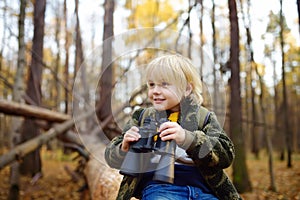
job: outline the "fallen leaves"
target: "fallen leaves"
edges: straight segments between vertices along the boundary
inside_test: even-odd
[[[63,160],[54,158],[51,158],[47,155],[43,155],[43,164],[43,168],[41,176],[34,179],[30,177],[26,177],[22,176],[21,178],[20,195],[20,199],[24,200],[41,199],[66,199],[79,200],[83,199],[88,200],[91,198],[87,195],[83,198],[83,193],[78,191],[85,183],[83,179],[81,179],[77,182],[72,180],[72,176],[64,169],[75,170],[76,168],[76,162],[72,161],[71,159],[67,160]],[[7,167],[0,171],[1,180],[0,178],[0,200],[6,200],[8,196],[9,192],[9,167]],[[43,151],[42,154],[46,154],[48,153]]]
[[[266,158],[262,158],[258,160],[249,158],[247,161],[247,165],[250,178],[252,185],[253,191],[250,193],[245,193],[240,195],[246,200],[300,200],[300,162],[299,155],[294,155],[293,166],[292,168],[287,168],[286,162],[279,160],[274,157],[274,172],[275,176],[276,192],[269,190],[270,184],[270,176],[268,170],[268,164]]]
[[[89,191],[83,189],[84,192],[77,192],[86,184],[82,178],[74,182],[74,178],[72,174],[76,167],[76,163],[70,159],[61,160],[54,156],[50,157],[44,155],[42,177],[40,177],[32,183],[32,178],[28,177],[22,177],[21,182],[20,199],[25,200],[30,199],[68,199],[77,200],[81,199],[90,200]],[[269,190],[270,182],[267,159],[262,157],[259,161],[249,156],[247,163],[248,170],[253,190],[251,193],[247,193],[241,194],[244,200],[300,200],[300,154],[293,156],[293,168],[286,168],[286,163],[274,158],[274,167],[275,179],[277,191],[273,192]],[[7,200],[9,189],[9,168],[7,167],[0,171],[0,200]],[[231,174],[231,169],[226,170],[229,175]],[[96,191],[100,193],[106,191],[104,187],[102,191]]]

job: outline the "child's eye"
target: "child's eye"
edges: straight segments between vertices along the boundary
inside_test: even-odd
[[[163,87],[168,87],[170,84],[166,82],[162,82],[161,85]]]
[[[157,83],[153,82],[149,82],[148,81],[147,86],[152,89],[156,87],[157,86],[161,88],[167,88],[171,85],[169,83],[165,82]]]
[[[148,87],[152,88],[155,87],[155,83],[152,82],[148,82]]]

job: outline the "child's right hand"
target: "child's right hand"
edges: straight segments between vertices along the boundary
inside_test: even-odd
[[[121,147],[121,150],[125,152],[128,152],[130,145],[131,142],[134,142],[139,140],[141,136],[140,136],[138,127],[134,126],[129,129],[129,130],[125,132]]]

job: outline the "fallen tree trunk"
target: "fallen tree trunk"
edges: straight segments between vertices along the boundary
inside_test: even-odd
[[[63,122],[71,119],[71,116],[57,112],[53,111],[43,108],[35,106],[28,105],[26,104],[22,104],[2,99],[0,99],[0,112],[11,115],[14,115],[26,117],[32,117],[38,119],[40,119],[53,122]]]
[[[45,109],[33,106],[0,100],[0,112],[7,114],[28,117],[32,117],[54,122],[63,122],[63,123],[54,125],[53,127],[43,134],[37,137],[23,143],[17,146],[13,149],[0,157],[0,170],[9,164],[16,160],[19,161],[27,154],[42,146],[42,145],[59,136],[63,140],[70,141],[76,144],[78,143],[77,139],[74,140],[73,136],[67,134],[63,136],[61,135],[74,126],[75,122],[79,122],[95,113],[92,111],[80,116],[75,120],[70,118],[70,116]],[[87,148],[90,154],[89,159],[84,170],[85,175],[89,188],[90,194],[92,199],[103,199],[112,200],[116,198],[122,177],[119,173],[118,170],[110,168],[106,163],[104,157],[105,144],[101,141],[94,138],[88,141],[83,141],[84,146]],[[100,127],[105,127],[111,120],[113,116],[110,116],[102,122],[100,122]],[[82,136],[82,139],[89,136]],[[118,111],[122,109],[121,107]],[[98,130],[101,131],[101,128]]]
[[[64,133],[68,130],[73,127],[76,120],[80,121],[90,116],[95,112],[91,111],[87,113],[80,116],[75,120],[71,119],[61,124],[54,125],[51,129],[44,134],[38,136],[19,145],[12,149],[7,153],[1,156],[0,159],[0,170],[2,169],[9,164],[16,160],[20,161],[26,155],[31,152],[40,147],[44,144],[55,138],[59,135]]]
[[[86,165],[84,172],[89,188],[90,194],[92,199],[98,199],[115,200],[116,198],[120,183],[121,183],[122,175],[119,174],[118,170],[110,168],[106,163],[104,158],[104,154],[105,146],[100,140],[97,144],[91,144],[86,142],[89,149],[90,154],[90,158]]]

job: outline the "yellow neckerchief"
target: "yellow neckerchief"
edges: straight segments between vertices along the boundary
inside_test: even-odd
[[[179,113],[180,112],[174,112],[170,114],[168,118],[171,122],[177,122],[178,121]]]
[[[179,113],[180,112],[174,112],[170,114],[168,118],[171,122],[177,122],[178,121]],[[153,139],[155,143],[157,140],[158,135],[155,135]]]

